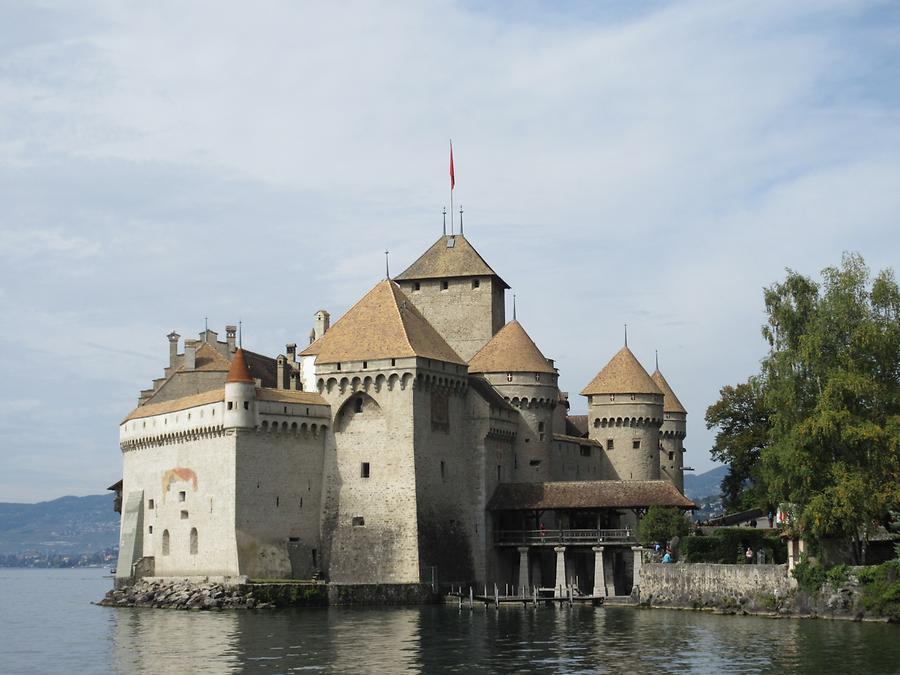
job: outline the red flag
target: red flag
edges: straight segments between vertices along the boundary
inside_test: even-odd
[[[453,156],[452,140],[450,146],[450,164],[449,168],[450,178],[451,190],[453,190],[455,186],[455,177]]]

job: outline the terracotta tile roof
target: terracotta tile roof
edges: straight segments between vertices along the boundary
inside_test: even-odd
[[[323,343],[316,360],[316,364],[419,356],[464,365],[461,359],[407,298],[395,282],[388,280],[380,282],[342,316],[321,339]]]
[[[502,327],[481,350],[473,356],[469,363],[469,372],[474,373],[530,372],[555,374],[555,370],[550,364],[518,321],[514,320]]]
[[[313,342],[298,354],[302,356],[318,355],[320,353],[323,343],[323,337],[320,337]]]
[[[230,365],[229,360],[210,344],[204,342],[197,348],[195,358],[195,370],[200,371],[219,371],[228,372]]]
[[[598,441],[577,435],[561,434],[553,434],[553,440],[578,444],[579,445],[589,445],[602,448],[602,444]]]
[[[620,350],[582,391],[581,395],[616,394],[663,394],[627,346]]]
[[[463,235],[444,235],[410,266],[395,278],[399,280],[411,280],[478,276],[492,276],[497,278],[505,289],[509,287],[490,267]]]
[[[494,407],[511,411],[516,411],[516,408],[511,405],[487,380],[480,376],[471,374],[468,378],[469,387],[471,388],[484,398],[488,403]]]
[[[317,393],[291,390],[282,390],[266,388],[257,388],[257,399],[260,401],[266,401],[315,405],[329,405],[327,401]]]
[[[226,383],[253,383],[254,381],[248,369],[243,349],[238,348],[233,355],[226,380]]]
[[[686,410],[681,403],[660,371],[657,369],[651,376],[654,382],[663,393],[664,397],[663,404],[663,408],[664,412],[687,414]]]
[[[589,426],[589,420],[587,415],[575,415],[566,417],[566,433],[575,436],[585,436],[588,434]]]
[[[169,413],[212,403],[224,401],[224,389],[220,388],[159,403],[150,403],[137,407],[122,422],[156,415]]]
[[[564,509],[635,508],[654,506],[673,506],[685,509],[695,508],[695,504],[681,494],[673,484],[664,480],[640,481],[586,481],[504,484],[498,484],[486,510],[497,511]]]

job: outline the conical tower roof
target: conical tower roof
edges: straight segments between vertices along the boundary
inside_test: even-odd
[[[555,373],[555,369],[550,364],[518,321],[514,320],[505,325],[469,362],[469,373],[525,372],[546,373]]]
[[[663,393],[664,396],[663,407],[664,412],[687,414],[686,410],[681,403],[660,371],[657,368],[651,376],[654,382]]]
[[[505,289],[509,287],[490,267],[463,235],[443,235],[421,256],[403,272],[395,278],[402,281],[407,280],[479,276],[492,276],[497,278]]]
[[[254,381],[250,374],[244,354],[243,349],[238,348],[235,352],[231,362],[226,380],[226,384],[235,382],[242,383],[253,383]]]
[[[618,352],[582,391],[581,395],[624,394],[659,394],[663,393],[626,345]]]
[[[373,288],[341,317],[320,340],[321,344],[316,360],[316,364],[418,356],[459,364],[464,362],[407,298],[396,283],[385,279]]]

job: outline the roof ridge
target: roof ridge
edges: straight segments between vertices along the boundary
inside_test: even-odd
[[[414,353],[416,351],[411,342],[409,336],[409,330],[405,319],[404,314],[401,310],[398,300],[397,293],[400,292],[402,294],[398,284],[389,278],[385,280],[389,285],[392,295],[394,308],[400,321],[402,329],[402,335],[405,342],[410,351]],[[404,294],[404,303],[410,302]]]

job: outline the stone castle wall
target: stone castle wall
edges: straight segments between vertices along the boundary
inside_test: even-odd
[[[609,473],[605,478],[623,480],[655,480],[660,478],[659,450],[660,428],[663,421],[662,396],[645,394],[620,394],[616,395],[595,395],[590,397],[589,410],[589,437],[602,443],[607,461],[605,468]],[[612,449],[608,446],[612,440]]]

